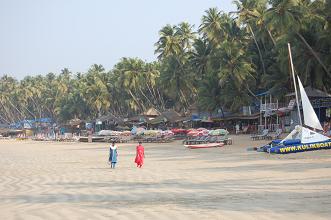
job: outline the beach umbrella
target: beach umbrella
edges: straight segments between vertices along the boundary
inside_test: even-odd
[[[187,135],[192,136],[198,136],[199,131],[195,130],[191,129],[193,130],[190,130],[187,134]]]
[[[145,131],[145,128],[141,127],[139,127],[138,129],[137,127],[137,131],[136,134],[139,135],[143,135]]]
[[[204,131],[208,129],[205,128],[199,128],[195,130],[201,131]]]
[[[131,131],[123,131],[122,134],[122,136],[130,136],[131,135]]]
[[[151,136],[158,136],[156,135],[160,134],[160,130],[145,130],[144,133],[144,135]]]
[[[197,136],[204,136],[204,132],[202,131],[198,131]]]
[[[175,134],[184,134],[188,132],[188,130],[179,128],[174,128],[170,130]]]
[[[218,135],[227,135],[229,132],[227,130],[223,129],[217,129],[215,130],[211,130],[209,133],[209,135],[217,136]]]
[[[174,135],[173,131],[169,130],[165,130],[167,131],[161,131],[161,134],[165,136],[173,136]]]
[[[134,136],[137,132],[137,127],[135,126],[134,125],[131,131],[131,132]]]

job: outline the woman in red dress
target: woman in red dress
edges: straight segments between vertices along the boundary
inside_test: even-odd
[[[137,167],[141,168],[144,162],[144,158],[145,156],[144,152],[144,148],[141,144],[143,143],[139,142],[138,146],[136,148],[136,153],[135,162],[137,165]]]

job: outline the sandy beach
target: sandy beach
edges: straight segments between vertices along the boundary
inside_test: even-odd
[[[119,162],[116,170],[111,170],[107,163],[108,151],[108,143],[67,143],[0,140],[0,219],[109,219],[253,219],[330,219],[331,213],[331,150],[326,150],[284,155],[275,155],[246,151],[246,146],[260,146],[264,141],[251,142],[248,135],[233,136],[234,144],[222,148],[189,150],[184,148],[180,141],[164,144],[145,144],[146,160],[143,169],[136,168],[134,162],[135,144],[119,144]]]

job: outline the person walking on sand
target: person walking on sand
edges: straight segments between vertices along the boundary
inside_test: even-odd
[[[115,142],[111,142],[113,143],[110,145],[109,162],[110,164],[111,162],[111,168],[113,168],[114,169],[117,162],[117,155],[118,157],[117,146],[116,147]]]
[[[238,123],[235,125],[236,134],[239,134],[240,130],[240,127]]]
[[[137,167],[141,168],[144,162],[144,158],[145,156],[144,151],[144,147],[142,146],[142,142],[139,142],[138,146],[136,148],[136,153],[135,162],[137,165]]]

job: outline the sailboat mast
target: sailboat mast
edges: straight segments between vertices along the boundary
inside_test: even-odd
[[[296,100],[298,113],[299,120],[301,127],[302,125],[302,121],[300,111],[300,109],[298,95],[296,84],[296,81],[295,76],[293,63],[292,58],[290,43],[288,43],[288,47],[289,55],[290,59],[291,69],[293,80],[295,91]]]

